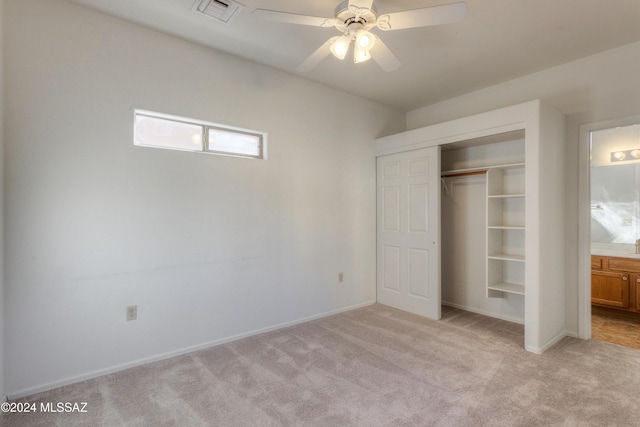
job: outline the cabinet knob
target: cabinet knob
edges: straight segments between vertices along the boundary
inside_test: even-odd
[[[627,280],[629,279],[625,276],[623,276],[622,280]]]
[[[637,281],[638,282],[640,283],[640,278],[638,278]]]

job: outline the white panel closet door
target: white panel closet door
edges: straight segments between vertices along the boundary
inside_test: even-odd
[[[378,157],[377,162],[377,302],[437,320],[441,317],[440,297],[440,147],[434,147]]]

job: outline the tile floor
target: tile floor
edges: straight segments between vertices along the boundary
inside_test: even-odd
[[[627,312],[603,307],[592,306],[592,338],[597,340],[606,341],[628,347],[640,349],[640,313]]]

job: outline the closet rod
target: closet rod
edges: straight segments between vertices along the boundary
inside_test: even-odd
[[[479,170],[481,171],[476,171],[464,172],[456,173],[444,174],[441,176],[442,178],[459,177],[466,176],[479,175],[483,175],[487,173],[487,170]]]

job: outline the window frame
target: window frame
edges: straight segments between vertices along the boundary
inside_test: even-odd
[[[221,156],[245,158],[250,159],[266,160],[267,132],[264,132],[243,128],[178,116],[141,109],[134,109],[133,122],[133,140],[134,146],[160,149],[164,149],[197,153],[210,154]],[[151,118],[197,126],[201,127],[202,148],[191,149],[148,144],[142,144],[137,142],[136,121],[138,116],[142,116]],[[257,137],[258,145],[258,154],[255,155],[210,149],[209,144],[209,129],[226,132],[233,134],[245,135]]]

